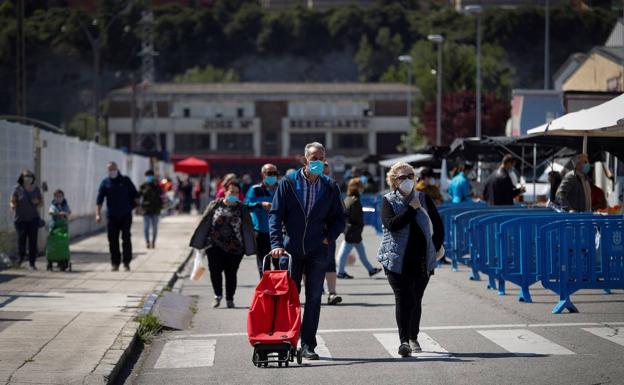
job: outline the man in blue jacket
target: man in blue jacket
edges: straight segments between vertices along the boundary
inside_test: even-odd
[[[292,257],[292,276],[300,293],[302,275],[305,271],[305,305],[301,331],[301,343],[304,358],[317,361],[320,357],[314,351],[317,344],[315,337],[319,322],[322,292],[328,260],[328,245],[341,234],[345,226],[344,212],[338,187],[327,177],[323,175],[323,170],[326,153],[323,144],[313,142],[305,146],[304,167],[284,177],[280,182],[274,197],[269,215],[269,225],[273,258],[279,258],[287,251]],[[283,228],[286,228],[286,236],[283,235]]]

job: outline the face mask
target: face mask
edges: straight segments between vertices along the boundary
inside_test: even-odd
[[[368,177],[364,176],[360,177],[360,179],[361,183],[365,184],[368,183]]]
[[[109,171],[109,178],[113,179],[117,178],[118,174],[119,174],[118,170],[114,170],[116,171]]]
[[[589,163],[584,163],[586,164],[583,164],[582,168],[582,172],[586,174],[587,174],[591,171],[591,167]]]
[[[154,180],[154,176],[146,176],[146,180],[148,183],[152,183]]]
[[[58,204],[62,204],[62,203],[64,199],[63,197],[57,198],[59,197],[55,198],[55,202]]]
[[[278,177],[270,175],[272,176],[266,176],[264,180],[264,181],[267,185],[272,186],[276,184],[277,182],[277,178]]]
[[[436,184],[436,182],[435,178],[430,178],[428,182],[428,185],[433,186],[437,185]]]
[[[323,161],[317,160],[309,162],[308,168],[310,172],[314,175],[318,175],[319,176],[323,174],[323,171],[324,165]]]
[[[226,202],[231,203],[238,203],[239,201],[238,197],[234,195],[230,195],[225,198]]]
[[[26,185],[31,185],[33,182],[33,178],[30,176],[25,176],[23,179],[23,183]]]
[[[412,192],[414,187],[414,181],[409,179],[406,179],[400,183],[398,188],[402,193],[407,194]]]

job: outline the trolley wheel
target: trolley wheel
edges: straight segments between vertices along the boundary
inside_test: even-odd
[[[69,267],[68,268],[69,272],[72,272],[72,265],[70,261],[69,263]]]
[[[284,363],[284,366],[287,367],[289,366],[289,362],[287,359]]]
[[[260,367],[260,362],[259,364],[260,357],[259,353],[254,349],[254,351],[252,357],[252,361],[255,367]]]
[[[297,358],[297,362],[300,366],[302,363],[303,358],[302,355],[302,350],[300,347],[297,351],[297,355],[296,360]]]
[[[62,261],[64,262],[59,262],[58,264],[61,271],[65,272],[67,270],[68,264],[66,261]]]
[[[46,269],[48,271],[53,271],[53,263],[49,261],[48,261]]]

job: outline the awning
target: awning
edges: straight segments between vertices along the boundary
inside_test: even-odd
[[[209,164],[205,161],[194,157],[190,157],[183,160],[179,161],[174,164],[174,168],[175,172],[180,172],[190,174],[206,174],[210,172]]]
[[[431,154],[410,154],[412,155],[407,155],[395,158],[387,159],[379,162],[378,164],[384,167],[389,168],[395,164],[399,162],[404,162],[410,164],[426,162],[432,161],[435,157]]]

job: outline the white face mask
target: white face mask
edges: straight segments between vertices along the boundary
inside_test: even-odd
[[[113,179],[117,177],[118,175],[118,170],[112,170],[114,171],[109,171],[109,173],[108,173],[110,178]]]
[[[436,182],[435,178],[430,178],[428,184],[428,185],[433,186],[437,185],[436,184]]]
[[[414,181],[410,179],[406,179],[400,183],[398,188],[399,188],[400,191],[405,194],[408,194],[412,192],[414,187]]]

